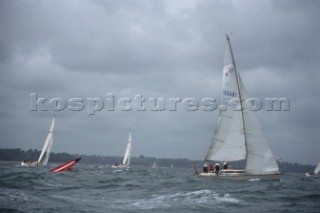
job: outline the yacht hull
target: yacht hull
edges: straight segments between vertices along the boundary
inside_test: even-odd
[[[315,176],[316,174],[312,172],[307,172],[304,174],[308,177]]]
[[[199,173],[198,176],[203,177],[211,178],[216,179],[234,180],[247,181],[253,181],[268,180],[279,181],[282,177],[284,175],[280,174],[261,174],[257,175],[244,173],[232,174],[220,174],[216,175],[215,173]]]
[[[36,161],[22,161],[21,164],[21,166],[26,167],[34,167],[38,166],[38,162]]]
[[[120,169],[125,168],[130,168],[128,166],[122,165],[112,165],[112,168],[116,168]]]

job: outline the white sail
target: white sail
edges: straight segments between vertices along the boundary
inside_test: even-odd
[[[246,153],[245,140],[243,128],[243,121],[242,117],[241,106],[239,102],[239,89],[237,81],[236,72],[234,65],[231,47],[228,39],[225,48],[225,53],[223,73],[222,98],[222,103],[227,107],[226,110],[220,110],[217,127],[213,138],[211,143],[207,154],[205,158],[206,160],[225,161],[234,161],[241,160],[246,158]]]
[[[318,174],[320,170],[320,162],[319,162],[314,171],[315,174]]]
[[[270,174],[279,173],[279,169],[275,158],[271,150],[267,141],[255,112],[248,109],[244,109],[243,112],[244,124],[246,141],[247,151],[246,171],[250,174]],[[241,96],[244,102],[249,98],[248,94],[241,79],[239,74],[239,84]]]
[[[55,118],[53,118],[48,134],[44,145],[41,153],[38,160],[38,164],[43,165],[47,165],[50,156],[50,152],[53,144],[53,134],[54,128]]]
[[[129,166],[130,165],[131,153],[131,148],[132,136],[130,131],[129,133],[128,142],[125,153],[123,161],[123,165],[125,166]]]
[[[263,132],[255,112],[248,109],[244,109],[242,103],[244,103],[249,97],[239,74],[236,69],[229,37],[227,35],[223,73],[223,93],[222,98],[228,110],[220,111],[217,128],[213,139],[208,151],[206,158],[206,160],[226,161],[232,161],[246,159],[246,166],[245,170],[230,170],[222,171],[221,176],[224,176],[237,179],[238,178],[256,177],[268,179],[278,179],[281,175],[278,166]],[[199,174],[202,176],[215,176],[215,174],[205,173],[206,172]],[[319,166],[318,170],[320,170],[320,164]]]
[[[157,168],[157,166],[155,162],[154,161],[152,168]]]

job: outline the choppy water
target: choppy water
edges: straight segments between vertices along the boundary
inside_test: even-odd
[[[285,174],[281,181],[277,182],[247,181],[242,182],[218,180],[196,177],[192,169],[160,168],[154,169],[134,166],[128,170],[115,170],[107,166],[91,165],[86,165],[78,163],[76,172],[48,173],[49,168],[25,168],[12,164],[0,164],[0,212],[95,212],[184,212],[309,212],[320,212],[320,178],[308,178],[301,174]]]

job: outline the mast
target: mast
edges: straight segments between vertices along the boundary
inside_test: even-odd
[[[246,160],[248,156],[247,142],[246,135],[246,134],[244,118],[243,114],[243,110],[241,94],[240,90],[238,74],[236,66],[234,59],[233,53],[229,36],[230,35],[226,34],[226,39],[227,39],[230,52],[232,60],[232,63],[235,71],[236,77],[237,86],[239,93],[240,104],[241,114],[243,126],[244,136],[246,152]]]

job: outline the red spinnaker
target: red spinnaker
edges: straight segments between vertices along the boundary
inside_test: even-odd
[[[57,167],[50,170],[48,171],[51,172],[59,172],[69,170],[71,170],[71,167],[75,165],[81,158],[77,158],[77,159],[71,161],[63,164]]]

